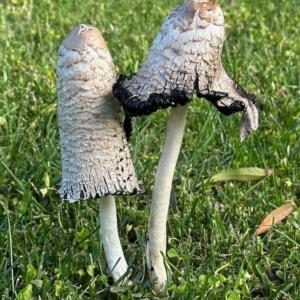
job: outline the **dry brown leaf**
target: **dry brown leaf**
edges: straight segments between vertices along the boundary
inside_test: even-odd
[[[293,212],[294,208],[294,204],[292,203],[288,203],[281,206],[274,210],[269,214],[267,216],[262,222],[259,226],[256,231],[256,235],[259,235],[265,232],[269,229],[274,225],[278,223],[284,219],[290,214]]]

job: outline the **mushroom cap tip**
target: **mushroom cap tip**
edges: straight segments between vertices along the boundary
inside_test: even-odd
[[[106,50],[108,49],[105,41],[100,31],[92,25],[80,24],[72,29],[68,36],[66,37],[62,43],[62,45],[66,48],[70,50],[76,50],[78,51],[85,50],[87,45],[92,47],[94,48],[98,48]]]

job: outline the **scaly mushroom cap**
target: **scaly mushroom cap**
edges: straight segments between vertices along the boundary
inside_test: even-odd
[[[212,102],[220,112],[226,115],[246,109],[241,126],[244,138],[246,134],[256,129],[258,125],[258,114],[255,106],[256,98],[253,94],[249,93],[234,81],[225,73],[221,61],[222,48],[225,37],[224,18],[219,4],[215,2],[196,0],[186,0],[183,4],[174,9],[169,15],[161,27],[159,32],[155,39],[147,57],[139,72],[128,78],[121,77],[119,82],[114,85],[114,93],[130,116],[146,115],[160,108],[165,108],[171,106],[182,105],[191,100],[195,89],[199,98],[203,97]]]
[[[171,94],[174,89],[183,90],[186,94],[190,101],[194,91],[194,84],[198,74],[199,78],[199,85],[203,89],[207,89],[210,80],[220,64],[220,56],[225,33],[223,25],[224,19],[218,3],[212,2],[208,2],[186,1],[171,12],[161,27],[159,32],[154,41],[147,58],[138,73],[125,82],[124,86],[129,89],[132,93],[139,95],[142,101],[147,100],[152,92]]]
[[[58,52],[57,71],[58,114],[62,162],[62,180],[59,191],[62,198],[71,202],[108,195],[141,193],[142,191],[137,180],[119,115],[120,111],[120,105],[117,99],[113,96],[112,87],[116,80],[115,68],[112,59],[105,42],[100,32],[92,26],[81,24],[73,29],[63,42]]]

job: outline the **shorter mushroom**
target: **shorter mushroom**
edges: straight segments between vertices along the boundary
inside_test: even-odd
[[[101,235],[106,259],[114,281],[118,281],[127,271],[128,267],[121,246],[118,233],[116,208],[114,195],[136,194],[142,192],[131,159],[125,135],[120,118],[120,105],[112,92],[112,87],[116,80],[115,68],[110,54],[101,33],[94,27],[82,24],[72,29],[61,45],[58,52],[57,71],[58,114],[62,163],[62,180],[59,191],[61,198],[70,202],[99,198],[100,220]]]
[[[240,128],[240,140],[244,139],[258,127],[258,113],[256,107],[256,96],[248,92],[226,74],[221,61],[221,54],[225,33],[223,13],[218,3],[204,0],[187,0],[172,11],[163,23],[146,59],[138,73],[129,77],[121,76],[113,88],[114,94],[119,100],[127,115],[127,119],[137,116],[147,115],[161,108],[172,107],[168,124],[167,131],[162,153],[158,165],[151,203],[149,225],[149,241],[147,249],[147,261],[151,276],[158,279],[154,288],[157,292],[165,286],[167,278],[163,257],[166,253],[166,222],[173,176],[182,140],[188,107],[187,103],[191,100],[195,91],[198,97],[203,97],[212,103],[221,113],[228,115],[240,111],[244,111]]]

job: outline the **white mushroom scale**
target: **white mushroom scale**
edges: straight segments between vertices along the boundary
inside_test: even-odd
[[[114,281],[119,280],[126,272],[128,268],[121,246],[118,233],[116,208],[114,195],[135,194],[143,192],[139,185],[131,159],[123,127],[120,118],[120,104],[111,91],[116,79],[115,67],[105,42],[100,32],[94,27],[82,24],[73,29],[62,43],[59,49],[56,73],[57,73],[58,113],[61,153],[62,159],[62,179],[59,192],[62,199],[72,202],[94,198],[99,198],[100,219],[101,235],[106,259]]]
[[[218,3],[204,0],[187,0],[171,12],[162,25],[155,39],[146,59],[138,73],[128,77],[120,76],[119,81],[114,85],[113,90],[127,114],[127,118],[149,114],[161,108],[172,107],[162,154],[160,158],[156,174],[150,212],[148,254],[148,266],[152,277],[157,279],[157,284],[153,287],[157,292],[165,286],[167,278],[163,257],[166,253],[166,221],[173,176],[183,135],[188,105],[183,105],[191,100],[194,92],[200,97],[207,99],[223,114],[228,115],[236,112],[243,111],[243,115],[240,130],[240,140],[244,139],[258,127],[258,112],[256,106],[256,97],[247,91],[227,75],[221,62],[221,54],[225,36],[224,19],[222,11]]]

